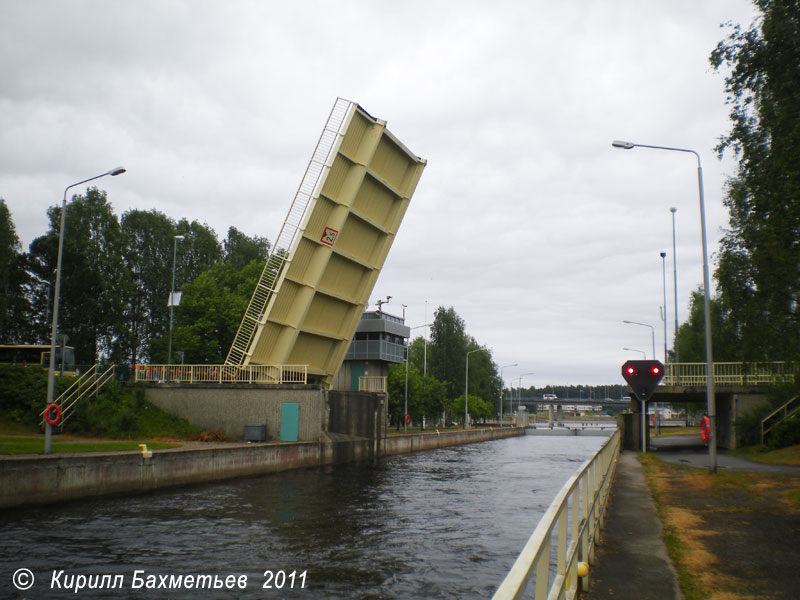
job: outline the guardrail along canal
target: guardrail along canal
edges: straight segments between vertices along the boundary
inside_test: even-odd
[[[540,518],[566,480],[600,447],[605,437],[519,437],[391,457],[372,464],[350,464],[181,488],[139,496],[104,498],[43,507],[0,511],[0,555],[0,594],[4,597],[79,597],[160,598],[292,598],[455,598],[490,597],[509,569]],[[218,589],[196,589],[214,579],[195,579],[204,575],[217,576],[217,583],[233,582]],[[19,591],[14,583],[26,585],[30,572],[35,582],[27,592]]]

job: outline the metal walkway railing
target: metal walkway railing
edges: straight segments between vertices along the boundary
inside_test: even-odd
[[[311,200],[317,193],[316,187],[326,168],[330,168],[329,161],[337,141],[343,134],[343,125],[354,103],[341,98],[337,98],[316,147],[280,232],[274,244],[247,308],[224,364],[241,366],[245,364],[258,330],[259,323],[265,312],[287,261],[299,229],[302,224]]]
[[[799,371],[797,363],[789,362],[718,362],[713,365],[715,386],[733,386],[768,385],[793,381]],[[693,387],[706,385],[706,363],[669,363],[665,365],[665,374],[661,382],[661,386],[676,386]]]
[[[104,371],[98,370],[98,365],[94,365],[76,381],[63,393],[53,402],[58,405],[61,411],[61,417],[59,421],[58,426],[63,428],[66,421],[72,416],[75,405],[82,399],[91,394],[96,394],[112,380],[114,379],[115,371],[115,365],[110,367]],[[45,426],[45,410],[40,413],[42,419],[42,426]]]
[[[764,445],[766,434],[783,421],[791,417],[800,412],[800,395],[793,398],[783,405],[771,413],[761,421],[761,445]]]
[[[139,382],[199,384],[206,383],[288,384],[307,384],[307,365],[250,365],[245,367],[229,365],[165,365],[135,365],[135,381]]]
[[[362,392],[383,393],[387,392],[388,387],[387,386],[388,377],[382,376],[359,376],[358,385],[358,391]]]
[[[588,573],[579,579],[579,563],[591,564],[594,560],[594,549],[603,522],[612,479],[620,449],[620,433],[618,429],[561,489],[542,518],[506,577],[494,595],[494,600],[501,600],[522,598],[528,584],[533,579],[535,586],[534,599],[539,600],[554,598],[577,598],[579,581],[584,591],[588,590]],[[550,582],[551,550],[554,534],[556,539],[556,575]]]

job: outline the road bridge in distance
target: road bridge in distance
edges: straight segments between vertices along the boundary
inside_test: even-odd
[[[736,434],[733,424],[738,416],[749,412],[766,401],[765,392],[771,386],[794,381],[800,369],[797,363],[780,361],[776,362],[720,362],[713,365],[716,407],[718,441],[719,447],[732,449],[737,447]],[[647,402],[680,404],[693,403],[707,403],[707,363],[669,363],[664,365],[665,374],[659,386]],[[630,401],[585,398],[549,400],[521,398],[520,403],[530,409],[542,405],[552,404],[556,407],[568,405],[595,406],[629,409],[637,414],[641,411],[640,403],[633,396]]]

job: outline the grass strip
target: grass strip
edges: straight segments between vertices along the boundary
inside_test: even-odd
[[[643,467],[647,484],[651,492],[662,527],[662,534],[668,555],[676,570],[684,600],[707,600],[711,598],[712,592],[703,586],[697,576],[689,567],[686,560],[687,548],[677,529],[668,523],[666,512],[667,505],[661,493],[655,484],[654,478],[659,468],[657,460],[652,454],[645,454],[639,453],[639,459]]]
[[[139,451],[139,443],[146,443],[148,449],[155,450],[179,447],[179,444],[164,442],[130,441],[106,441],[96,442],[67,440],[63,441],[53,440],[51,448],[52,453],[102,452]],[[14,436],[0,436],[0,455],[39,454],[44,454],[44,439],[40,437]]]

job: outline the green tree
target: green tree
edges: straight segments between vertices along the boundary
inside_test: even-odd
[[[699,290],[693,292],[690,303],[688,320],[679,327],[677,339],[681,362],[697,362],[702,363],[706,362],[705,345],[705,325],[703,292]],[[722,302],[718,299],[711,299],[712,333],[712,346],[715,362],[738,361],[743,359],[739,351],[739,345],[733,323]]]
[[[464,383],[466,353],[469,339],[466,334],[464,321],[458,316],[453,307],[447,308],[439,307],[435,313],[431,329],[431,338],[428,347],[428,372],[445,385],[450,398],[454,398],[459,391],[463,391]]]
[[[260,261],[253,261],[242,269],[236,270],[229,264],[219,262],[184,288],[181,305],[175,310],[176,320],[173,336],[173,351],[184,352],[184,362],[192,364],[212,363],[217,364],[224,362],[264,264]],[[167,338],[163,337],[153,341],[154,354],[166,357],[167,349]]]
[[[423,377],[421,394],[422,400],[422,409],[427,421],[431,423],[441,422],[442,424],[446,423],[446,414],[451,408],[448,398],[445,384],[428,375]]]
[[[213,229],[196,221],[190,222],[183,218],[176,226],[177,234],[183,235],[185,239],[179,243],[176,273],[176,289],[182,289],[184,284],[192,282],[202,273],[212,268],[223,256],[222,248]]]
[[[59,306],[59,333],[68,335],[69,345],[75,346],[78,363],[94,363],[101,355],[107,356],[110,352],[114,331],[122,317],[122,290],[127,284],[128,273],[122,257],[123,241],[118,221],[104,192],[94,187],[87,189],[84,196],[75,196],[67,206],[62,264],[61,295]],[[61,207],[56,206],[49,208],[50,231],[32,242],[30,254],[32,272],[44,281],[55,281]]]
[[[249,237],[239,231],[234,227],[230,227],[226,239],[223,243],[223,260],[237,270],[241,269],[254,260],[264,263],[266,261],[270,248],[270,244],[267,238],[263,237]]]
[[[489,403],[479,396],[469,394],[469,402],[468,411],[471,421],[476,421],[493,417],[495,412],[494,405]],[[463,421],[465,408],[464,405],[464,395],[462,394],[454,400],[451,408],[454,419]]]
[[[9,210],[4,199],[0,198],[0,332],[2,332],[2,343],[30,342],[37,339],[29,320],[30,305],[26,295],[26,286],[29,280],[26,270],[26,257],[21,251],[21,245]]]
[[[476,340],[470,337],[468,350],[472,352],[469,359],[469,387],[470,397],[474,394],[480,397],[487,405],[496,407],[492,414],[497,413],[497,406],[501,383],[498,372],[497,366],[493,361],[489,350],[481,348]]]
[[[388,385],[389,405],[389,414],[392,422],[399,426],[403,423],[406,398],[406,363],[398,363],[389,365]],[[417,370],[413,365],[409,364],[408,371],[408,413],[413,422],[417,423],[421,421],[424,411],[421,392],[422,388],[422,378]]]
[[[725,82],[732,125],[730,132],[722,137],[717,149],[720,155],[731,150],[739,161],[736,176],[728,181],[725,202],[730,214],[729,227],[723,238],[716,277],[719,283],[720,301],[733,323],[743,358],[751,360],[780,360],[800,357],[800,225],[800,93],[800,4],[795,0],[753,0],[761,15],[746,31],[730,24],[731,32],[712,52],[710,60],[715,70],[726,70]]]

